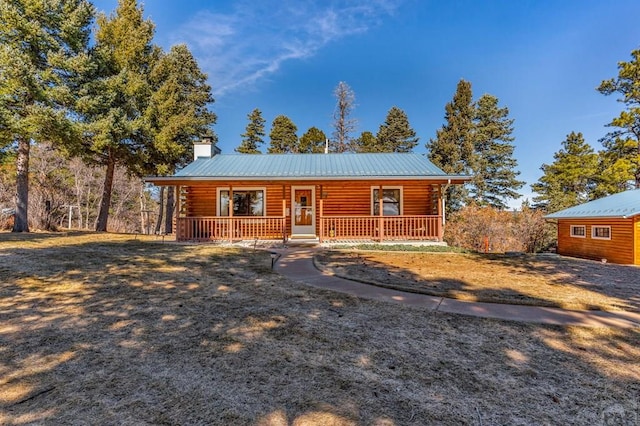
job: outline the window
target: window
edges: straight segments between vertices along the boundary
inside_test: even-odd
[[[264,216],[264,189],[242,188],[237,189],[233,189],[233,216]],[[221,216],[229,216],[229,189],[220,189],[218,193],[219,194],[218,215]]]
[[[592,238],[595,239],[603,239],[610,240],[611,238],[611,227],[609,226],[592,226]]]
[[[586,226],[582,225],[571,225],[570,229],[570,233],[571,237],[584,238],[586,237]]]
[[[402,215],[402,210],[401,200],[402,198],[402,188],[386,188],[382,187],[383,215],[387,216]],[[380,200],[379,195],[380,189],[374,187],[372,190],[372,214],[377,216],[381,213],[379,211],[380,207]]]

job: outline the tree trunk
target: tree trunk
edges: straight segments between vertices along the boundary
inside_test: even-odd
[[[140,229],[142,234],[148,234],[147,230],[148,228],[148,213],[146,210],[146,208],[144,200],[144,195],[142,191],[141,191],[139,196],[140,206],[140,214],[141,224]],[[147,215],[146,222],[145,219],[145,215]]]
[[[173,218],[175,206],[175,201],[174,197],[175,191],[175,186],[169,186],[167,191],[166,208],[165,230],[165,234],[169,235],[173,233]]]
[[[638,189],[640,188],[640,164],[638,164],[637,166],[636,164],[635,181],[635,188]],[[640,135],[636,134],[636,138],[638,146],[637,151],[637,159],[640,160]]]
[[[17,164],[17,176],[16,208],[12,232],[29,232],[28,219],[28,210],[29,162],[30,140],[25,138],[20,138],[18,141]]]
[[[165,187],[161,185],[160,189],[159,198],[159,210],[154,232],[155,234],[159,234],[160,233],[161,225],[163,219],[164,213],[164,197]]]
[[[96,223],[96,231],[103,232],[107,232],[107,223],[111,201],[112,189],[115,167],[115,160],[110,153],[109,155],[103,188],[103,192],[100,207],[99,214]]]
[[[91,212],[90,207],[89,198],[90,192],[88,189],[87,195],[87,199],[85,213],[85,223],[84,228],[85,230],[89,230],[89,224]]]

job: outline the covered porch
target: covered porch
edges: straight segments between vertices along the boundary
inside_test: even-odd
[[[389,241],[442,241],[443,231],[443,219],[441,210],[437,215],[396,215],[392,216],[376,215],[324,215],[324,201],[321,198],[316,227],[314,210],[294,203],[292,218],[288,218],[287,200],[282,200],[282,216],[247,217],[221,216],[177,216],[176,221],[176,241],[214,242],[235,242],[245,240],[278,240],[285,242],[296,235],[292,233],[297,223],[313,223],[313,227],[316,231],[305,237],[316,239],[321,243],[359,240],[380,242]],[[378,212],[385,212],[381,207]]]

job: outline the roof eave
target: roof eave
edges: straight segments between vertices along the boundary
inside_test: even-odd
[[[392,176],[252,176],[248,177],[214,176],[149,176],[142,179],[149,183],[163,183],[168,184],[171,182],[196,182],[211,181],[220,182],[232,180],[237,181],[289,181],[293,180],[298,181],[323,180],[425,180],[440,181],[451,184],[463,184],[471,180],[472,176],[460,175],[443,175],[411,176],[396,175]]]
[[[626,219],[634,217],[640,214],[640,212],[633,212],[635,213],[620,215],[608,215],[586,216],[554,216],[553,214],[544,216],[545,219],[552,219],[559,220],[563,219],[578,220],[601,219]]]

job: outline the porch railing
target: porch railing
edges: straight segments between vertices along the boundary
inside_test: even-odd
[[[319,242],[351,240],[401,241],[406,240],[442,240],[442,216],[436,215],[427,216],[323,216],[319,218]],[[279,239],[286,241],[288,233],[286,227],[286,217],[177,217],[176,222],[176,240],[181,241],[234,241],[252,239]]]
[[[326,216],[320,218],[320,241],[345,240],[375,240],[379,241],[390,240],[441,240],[441,225],[442,217],[438,215],[430,215],[428,216]]]
[[[286,239],[285,217],[179,217],[177,220],[177,231],[176,240],[181,241],[235,241],[249,239]]]

